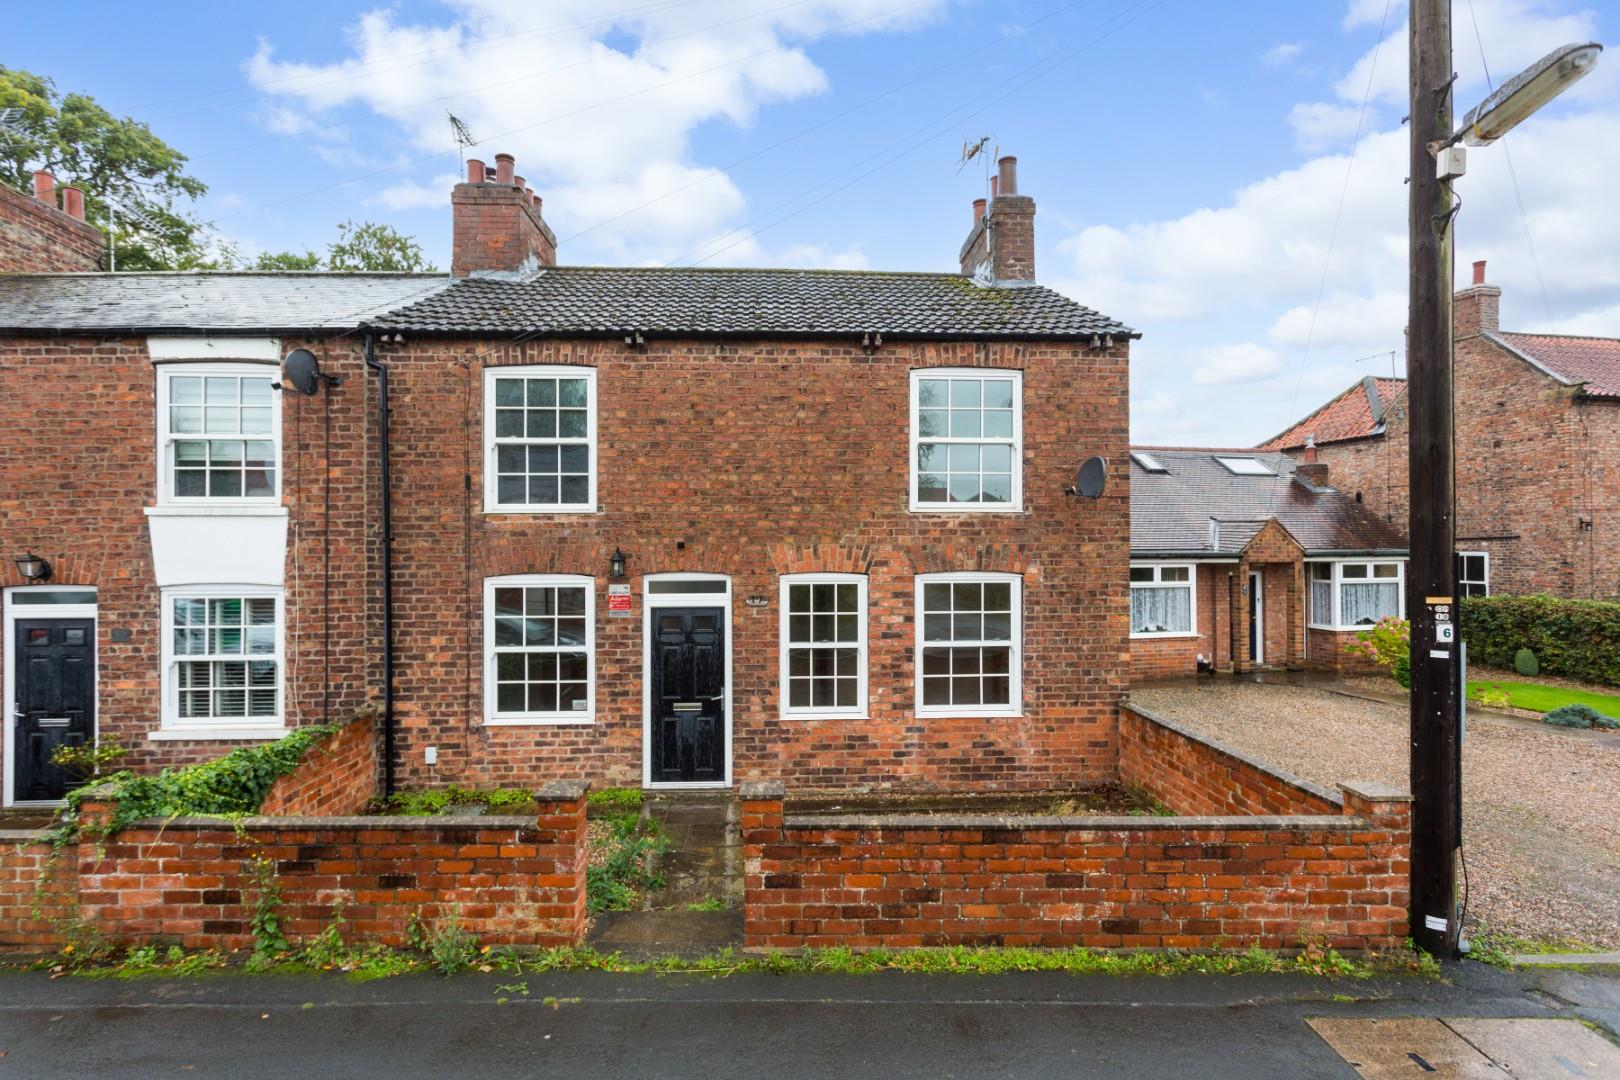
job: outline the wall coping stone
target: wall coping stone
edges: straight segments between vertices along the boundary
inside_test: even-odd
[[[1260,815],[1156,817],[1115,816],[1015,816],[979,815],[930,816],[914,815],[804,815],[784,818],[784,828],[848,830],[870,829],[927,830],[988,829],[1114,831],[1283,830],[1312,831],[1354,831],[1372,828],[1369,819],[1354,815]]]
[[[0,843],[27,843],[48,842],[51,837],[52,830],[48,828],[40,828],[36,829],[0,829]]]
[[[125,829],[153,828],[164,830],[179,828],[231,830],[239,829],[295,830],[344,829],[468,830],[537,827],[535,818],[521,815],[461,816],[253,816],[238,818],[199,816],[142,819],[129,824]]]
[[[1141,706],[1133,703],[1127,697],[1120,706],[1142,718],[1174,732],[1189,740],[1202,745],[1325,800],[1334,805],[1343,806],[1343,795],[1318,784],[1280,769],[1251,755],[1201,734],[1183,725],[1160,716]]]
[[[548,781],[535,792],[536,801],[574,801],[585,797],[591,785],[588,780],[568,779]]]
[[[751,781],[742,783],[739,787],[739,797],[744,800],[751,800],[758,801],[785,798],[785,784],[781,781]]]
[[[1409,791],[1385,783],[1374,781],[1345,781],[1338,785],[1343,792],[1371,801],[1394,802],[1413,802],[1413,796]]]

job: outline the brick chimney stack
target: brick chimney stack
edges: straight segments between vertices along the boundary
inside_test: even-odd
[[[101,269],[105,238],[101,231],[86,223],[84,192],[76,186],[58,186],[53,174],[38,170],[32,176],[32,195],[15,191],[6,185],[0,185],[0,272],[60,272],[93,271]]]
[[[466,181],[457,184],[452,192],[453,226],[451,275],[460,277],[479,272],[512,272],[535,266],[555,266],[557,238],[541,216],[541,200],[515,171],[515,159],[509,154],[497,154],[493,170],[479,160],[468,160]]]
[[[1003,156],[998,163],[998,171],[992,182],[992,195],[987,205],[984,199],[975,200],[973,227],[960,252],[961,273],[991,284],[1011,286],[1035,283],[1034,227],[1035,203],[1030,196],[1018,194],[1015,156]]]
[[[1458,291],[1454,297],[1454,336],[1458,339],[1475,336],[1483,332],[1496,332],[1499,328],[1499,306],[1501,291],[1499,287],[1486,283],[1486,260],[1480,260],[1473,263],[1472,283],[1468,288]]]

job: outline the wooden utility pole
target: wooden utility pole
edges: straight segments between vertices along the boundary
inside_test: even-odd
[[[1412,675],[1410,706],[1412,815],[1411,882],[1411,937],[1421,949],[1445,959],[1456,955],[1460,928],[1457,913],[1457,861],[1460,844],[1460,775],[1455,584],[1453,567],[1455,490],[1453,423],[1452,288],[1451,236],[1453,209],[1451,183],[1437,178],[1436,160],[1428,145],[1451,136],[1453,80],[1450,0],[1412,0],[1410,23],[1410,170],[1409,187],[1410,287],[1408,357],[1410,556],[1406,580]]]

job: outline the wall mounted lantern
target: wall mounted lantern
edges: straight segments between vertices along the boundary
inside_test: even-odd
[[[627,555],[616,546],[614,551],[610,558],[610,579],[622,579],[625,575]]]
[[[32,582],[39,582],[48,580],[51,574],[51,567],[48,560],[30,553],[14,560],[21,576],[26,580]]]

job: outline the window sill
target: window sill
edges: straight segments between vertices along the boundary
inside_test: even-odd
[[[595,505],[569,506],[550,506],[536,507],[500,506],[486,504],[482,512],[487,516],[517,515],[522,516],[549,515],[573,515],[596,514],[600,509]]]
[[[290,515],[287,507],[278,503],[231,503],[227,504],[209,503],[168,503],[160,505],[145,507],[143,512],[149,517],[274,517],[285,518]]]
[[[1128,636],[1133,640],[1156,640],[1179,639],[1195,639],[1201,636],[1198,632],[1191,631],[1184,632],[1172,632],[1132,633]]]
[[[818,712],[814,711],[794,712],[781,712],[779,718],[783,721],[816,721],[849,720],[862,721],[870,719],[869,711],[864,710],[856,712]]]
[[[1019,515],[1027,513],[1020,505],[977,505],[965,504],[911,504],[910,511],[916,514],[990,514]]]
[[[948,710],[934,709],[927,710],[917,709],[914,715],[919,719],[993,718],[1020,718],[1024,715],[1021,710],[994,709],[952,709]]]
[[[278,739],[288,734],[289,729],[283,726],[232,727],[228,726],[215,726],[190,728],[170,726],[149,733],[147,737],[152,741],[222,741],[226,740],[249,741],[270,741]]]
[[[533,727],[556,726],[588,726],[594,724],[594,715],[585,715],[548,717],[498,718],[486,717],[483,722],[486,727]]]

